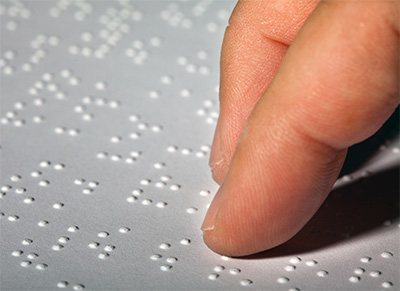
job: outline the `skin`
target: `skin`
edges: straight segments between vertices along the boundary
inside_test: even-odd
[[[204,241],[215,252],[230,256],[243,256],[266,250],[284,243],[296,234],[315,213],[328,195],[342,167],[348,147],[364,140],[374,134],[391,115],[399,103],[399,37],[400,1],[296,1],[280,0],[262,1],[239,1],[232,14],[224,38],[221,57],[220,114],[213,142],[210,163],[214,180],[221,185],[209,209],[202,226]]]

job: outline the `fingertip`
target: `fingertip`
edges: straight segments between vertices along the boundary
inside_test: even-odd
[[[222,185],[222,184],[225,179],[227,172],[227,167],[223,159],[211,165],[211,169],[212,175],[213,180],[220,185]]]

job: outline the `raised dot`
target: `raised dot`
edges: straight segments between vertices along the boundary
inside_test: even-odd
[[[42,116],[35,116],[32,118],[33,122],[37,123],[41,123],[46,119]]]
[[[68,282],[66,281],[61,281],[57,283],[57,287],[60,288],[66,288],[68,286]]]
[[[110,256],[109,255],[109,254],[105,252],[101,252],[98,256],[99,259],[105,259]]]
[[[240,284],[243,286],[248,286],[252,284],[254,282],[248,279],[242,279],[244,280],[240,280]]]
[[[114,250],[115,248],[116,247],[112,245],[108,245],[104,247],[104,249],[106,252],[110,252]]]
[[[393,283],[388,281],[384,282],[381,284],[382,287],[387,288],[392,288],[393,287]]]
[[[369,263],[371,260],[371,258],[369,257],[363,257],[359,260],[363,263]]]
[[[168,205],[167,204],[166,202],[158,202],[156,205],[156,207],[160,208],[164,208]]]
[[[108,234],[110,233],[103,231],[98,233],[98,237],[104,238],[110,235]]]
[[[133,195],[136,196],[140,196],[143,192],[143,190],[141,189],[134,189],[132,192]]]
[[[209,275],[208,278],[210,280],[216,280],[219,276],[219,274],[213,273]]]
[[[285,277],[279,277],[277,280],[278,283],[284,284],[290,281],[289,278]]]
[[[19,264],[23,267],[27,267],[31,265],[31,262],[29,261],[23,261]]]
[[[236,268],[231,268],[229,271],[230,274],[232,275],[236,275],[240,273],[242,271],[240,269]]]
[[[19,216],[15,215],[10,215],[8,218],[9,221],[15,222],[15,221],[19,220]]]
[[[50,184],[50,182],[46,180],[43,180],[39,182],[39,186],[46,187]]]
[[[179,260],[175,257],[170,257],[166,259],[166,262],[171,264],[176,262]]]
[[[97,158],[102,159],[106,158],[108,155],[106,152],[101,152],[97,154]]]
[[[59,251],[64,248],[64,246],[60,244],[56,244],[52,246],[52,249],[55,251]]]
[[[357,283],[362,279],[358,276],[351,276],[349,279],[350,282],[355,283]]]
[[[62,209],[60,208],[64,207],[64,204],[59,202],[54,204],[53,203],[53,208],[58,209]]]
[[[42,220],[38,222],[38,226],[43,227],[47,227],[49,223],[49,222],[45,220]]]
[[[171,246],[169,243],[163,243],[159,245],[159,248],[165,250],[169,249]]]
[[[158,125],[155,125],[151,127],[151,130],[154,132],[158,132],[162,131],[163,127],[162,129],[162,126]]]
[[[5,185],[1,187],[1,190],[5,192],[6,192],[12,189],[12,186],[6,185]]]
[[[160,260],[162,257],[163,256],[159,254],[155,254],[149,257],[151,258],[149,259],[154,260]]]
[[[192,151],[192,149],[186,148],[184,149],[182,149],[181,152],[183,155],[189,155]]]
[[[168,271],[173,267],[170,265],[162,265],[160,268],[161,271]]]
[[[140,116],[135,114],[133,114],[129,116],[129,120],[132,122],[138,122],[136,121],[140,120]]]
[[[317,274],[318,277],[326,277],[328,274],[328,272],[324,270],[320,271],[318,271]]]
[[[65,165],[61,163],[57,163],[59,164],[54,165],[54,169],[57,170],[61,170],[65,168]]]
[[[385,258],[389,258],[393,257],[393,254],[390,252],[384,251],[386,252],[382,252],[381,255],[381,257]]]
[[[26,198],[22,201],[26,204],[30,204],[34,202],[36,200],[32,197],[28,197]]]
[[[355,274],[360,275],[364,273],[365,271],[365,269],[361,268],[356,268],[354,271]]]
[[[121,142],[122,138],[118,136],[114,136],[110,138],[111,142],[116,143],[117,143]]]
[[[50,166],[51,164],[51,162],[49,161],[42,161],[41,163],[40,161],[40,165],[39,163],[40,167],[41,167],[45,168]]]
[[[47,264],[41,263],[36,265],[36,269],[41,270],[43,270],[47,268],[49,266]]]
[[[191,242],[191,240],[186,238],[184,239],[183,239],[179,242],[183,245],[189,245]]]
[[[96,188],[99,184],[99,182],[93,181],[92,181],[88,183],[88,186],[91,188]]]
[[[16,188],[15,191],[17,194],[22,194],[26,192],[26,189],[21,187],[20,188]]]
[[[98,82],[95,84],[95,88],[98,90],[105,90],[107,87],[107,83],[105,82]]]
[[[71,232],[77,232],[79,229],[80,228],[75,225],[70,225],[72,226],[68,227],[68,231]]]
[[[306,260],[306,265],[311,267],[316,265],[317,263],[318,265],[317,261],[313,260],[308,260],[307,262]]]
[[[142,202],[143,205],[147,206],[151,204],[152,204],[152,200],[148,199],[144,199]]]
[[[21,256],[23,253],[23,251],[21,250],[16,250],[12,252],[11,255],[17,257]]]
[[[176,191],[180,189],[181,187],[181,186],[177,184],[174,184],[170,186],[170,189],[174,191]]]
[[[10,177],[11,181],[15,182],[20,181],[22,177],[19,175],[13,175]]]
[[[371,277],[375,277],[375,278],[380,276],[381,274],[381,272],[379,271],[372,271],[369,273]]]
[[[95,249],[99,247],[97,246],[101,245],[97,242],[92,242],[88,244],[88,247],[92,249]]]
[[[162,84],[164,84],[168,85],[172,83],[173,81],[173,77],[171,76],[163,76],[162,78],[161,76],[161,80],[160,78]]]
[[[130,230],[130,228],[126,227],[121,227],[119,230],[120,233],[128,233]]]
[[[58,242],[63,243],[67,243],[69,240],[69,238],[65,236],[63,236],[59,238],[58,241]]]
[[[85,287],[85,286],[81,284],[76,284],[78,285],[74,285],[73,288],[74,291],[79,291],[84,289]]]
[[[225,256],[221,256],[221,259],[225,261],[229,261],[231,259],[229,257]]]
[[[176,152],[178,149],[178,147],[176,146],[169,146],[167,149],[168,152]]]
[[[218,265],[216,266],[212,269],[216,272],[221,272],[225,270],[225,267],[221,265]]]
[[[198,210],[198,209],[194,207],[189,207],[191,208],[186,209],[186,212],[190,214],[193,214],[197,212]]]
[[[296,268],[296,266],[292,265],[287,265],[285,268],[285,270],[290,272],[295,270]]]

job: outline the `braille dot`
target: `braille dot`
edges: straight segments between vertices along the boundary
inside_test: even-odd
[[[1,187],[1,190],[5,192],[6,192],[12,189],[12,186],[6,185],[5,185]]]
[[[179,242],[183,245],[189,245],[191,242],[191,240],[186,238],[184,239],[183,239]]]
[[[26,204],[30,204],[34,202],[36,200],[32,197],[28,197],[26,198],[22,201]]]
[[[29,239],[24,239],[22,242],[23,245],[29,245],[33,243],[33,240]]]
[[[80,228],[75,225],[70,225],[72,226],[68,227],[68,231],[71,232],[77,232],[79,229]]]
[[[52,246],[52,249],[55,251],[59,251],[64,248],[64,246],[60,244],[56,244]]]
[[[91,188],[96,188],[99,184],[99,182],[93,181],[92,181],[88,183],[88,186]]]
[[[390,252],[382,252],[381,255],[381,257],[385,258],[389,258],[393,257],[393,254]]]
[[[36,265],[36,269],[41,270],[43,270],[47,268],[49,266],[47,264],[41,263]]]
[[[171,76],[164,76],[162,77],[161,78],[161,83],[164,84],[168,85],[172,83],[173,81],[173,77]]]
[[[296,266],[292,265],[287,265],[285,268],[285,270],[290,272],[295,270],[296,268]]]
[[[59,164],[55,164],[54,167],[55,170],[61,170],[65,168],[65,165],[61,163],[57,163]]]
[[[61,281],[57,283],[57,287],[60,288],[66,288],[68,286],[68,282],[66,281]]]
[[[151,204],[152,204],[152,200],[148,199],[144,199],[142,202],[143,205],[147,206]]]
[[[158,202],[156,205],[156,207],[160,208],[164,208],[168,205],[167,204],[166,202]]]
[[[51,162],[49,161],[42,161],[41,163],[40,161],[40,165],[39,163],[40,167],[41,167],[45,168],[50,166],[51,164]]]
[[[133,114],[129,116],[129,120],[132,122],[138,122],[136,121],[140,120],[140,116],[135,114]]]
[[[277,280],[278,283],[284,284],[290,281],[289,278],[285,277],[279,277]]]
[[[237,268],[233,268],[229,270],[229,273],[232,275],[236,275],[240,273],[241,271],[241,270]]]
[[[98,237],[104,238],[110,235],[108,234],[110,233],[103,231],[98,233]]]
[[[176,152],[178,149],[178,147],[176,146],[169,146],[167,149],[167,151],[173,153],[171,152]]]
[[[38,226],[43,227],[47,227],[49,223],[49,222],[45,220],[42,220],[38,222]]]
[[[112,245],[108,245],[104,247],[104,249],[106,252],[110,252],[114,250],[115,248],[116,247]]]
[[[103,82],[97,82],[95,85],[96,89],[99,90],[105,90],[107,87],[107,83]]]
[[[31,262],[29,261],[23,261],[19,264],[23,267],[27,267],[31,265]]]
[[[68,132],[69,135],[71,136],[75,136],[79,134],[81,132],[77,129],[70,129]]]
[[[103,252],[99,254],[98,257],[99,259],[103,259],[103,260],[109,257],[109,254],[105,252]]]
[[[43,180],[39,182],[39,186],[46,187],[50,184],[50,182],[46,180]]]
[[[306,260],[306,265],[312,267],[310,266],[315,266],[317,263],[317,261],[313,260],[308,260],[307,262]]]
[[[132,192],[133,195],[136,196],[140,196],[143,192],[143,190],[141,189],[134,189]]]
[[[10,215],[8,218],[8,220],[13,222],[19,220],[19,216],[15,215]]]
[[[392,288],[393,284],[392,282],[386,281],[387,282],[383,282],[381,285],[382,287],[387,288]]]
[[[163,243],[159,245],[159,248],[165,250],[169,249],[171,246],[169,243]]]
[[[170,187],[171,190],[176,191],[180,189],[182,187],[180,185],[176,184],[172,185]]]
[[[69,80],[69,84],[72,86],[76,86],[80,84],[81,82],[81,80],[79,78],[75,77],[71,77]]]
[[[101,152],[97,154],[97,158],[102,159],[106,158],[108,155],[106,152]]]
[[[379,271],[372,271],[369,273],[371,277],[379,277],[381,274],[381,272]]]
[[[69,240],[69,238],[65,236],[63,236],[59,238],[58,241],[58,242],[63,243],[67,243]]]
[[[21,256],[23,253],[23,251],[21,250],[16,250],[12,252],[11,255],[17,257]]]
[[[40,255],[33,253],[31,253],[26,256],[26,257],[31,260],[37,259],[36,258]]]
[[[151,130],[154,132],[158,132],[162,131],[162,126],[158,125],[155,125],[151,127]]]
[[[115,143],[119,143],[122,139],[122,138],[118,136],[114,136],[110,138],[111,142]]]
[[[175,257],[170,257],[166,259],[166,262],[171,264],[176,262],[179,260]]]
[[[328,272],[323,270],[322,271],[318,271],[317,274],[318,277],[326,277],[328,274]]]
[[[194,207],[191,207],[187,209],[186,212],[190,214],[193,214],[197,212],[198,210],[198,209]]]
[[[17,127],[21,127],[21,126],[25,125],[25,120],[15,120],[13,123],[13,125]]]
[[[229,257],[225,256],[221,256],[221,259],[225,261],[229,261],[231,259]]]
[[[243,286],[248,286],[252,284],[254,282],[248,279],[244,279],[240,281],[240,284]]]
[[[74,285],[73,288],[74,291],[79,291],[84,289],[85,287],[85,286],[81,284],[76,284],[78,285]]]
[[[219,274],[213,273],[209,275],[208,278],[210,280],[216,280],[219,276]]]
[[[60,208],[64,207],[64,204],[62,203],[55,203],[53,206],[53,208],[58,209],[62,209]]]
[[[97,246],[101,245],[97,242],[92,242],[88,244],[88,247],[92,249],[95,249],[99,247]]]
[[[369,257],[363,257],[359,260],[363,263],[369,263],[371,260],[371,258]]]
[[[184,149],[182,149],[181,153],[184,155],[189,155],[192,151],[192,149],[186,148]]]
[[[11,66],[5,66],[3,69],[3,73],[7,75],[11,75],[15,72],[15,68]]]
[[[159,254],[155,254],[151,256],[150,255],[150,259],[155,261],[156,260],[160,260],[162,257],[163,256]]]
[[[41,123],[46,119],[42,116],[35,116],[32,118],[33,122],[37,123]]]
[[[160,268],[161,271],[168,271],[173,267],[170,265],[162,265]]]
[[[354,283],[358,283],[361,279],[360,277],[356,276],[351,276],[349,279],[350,282]]]
[[[16,188],[15,191],[17,194],[22,194],[26,192],[26,189],[24,188]]]
[[[126,227],[121,227],[119,230],[120,233],[128,233],[130,230],[130,228]]]
[[[354,273],[358,275],[360,275],[364,273],[365,271],[366,270],[362,268],[358,268],[354,270]]]
[[[10,177],[11,181],[15,182],[20,181],[22,177],[18,175],[13,175]]]

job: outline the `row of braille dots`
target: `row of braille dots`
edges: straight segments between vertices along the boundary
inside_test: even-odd
[[[214,281],[218,279],[225,270],[226,269],[225,266],[221,265],[218,265],[213,268],[213,274],[212,272],[209,276],[208,274],[208,279]],[[238,282],[243,286],[248,286],[252,284],[253,282],[252,280],[248,279],[243,279]],[[238,268],[230,268],[229,270],[229,274],[232,275],[237,275],[242,271]]]
[[[182,27],[186,29],[190,29],[193,25],[193,21],[188,17],[183,14],[180,10],[179,5],[176,3],[170,3],[167,7],[166,9],[162,10],[160,15],[161,19],[162,19],[168,22],[170,26],[177,27]]]
[[[203,65],[199,65],[195,63],[190,62],[189,58],[188,58],[184,56],[181,56],[177,58],[177,62],[180,66],[184,67],[187,72],[191,73],[195,73],[197,72],[203,75],[207,75],[211,72],[211,68],[209,66]],[[205,60],[208,58],[208,54],[206,51],[202,50],[197,53],[197,58],[200,60]]]
[[[118,162],[122,160],[124,160],[126,164],[133,164],[142,154],[142,152],[140,151],[132,151],[131,153],[130,151],[130,156],[125,158],[122,155],[118,154],[111,154],[107,152],[100,152],[97,154],[97,158],[103,160],[108,158],[112,161],[114,162]]]
[[[74,12],[74,19],[78,21],[82,21],[86,19],[87,16],[93,12],[94,8],[92,4],[84,0],[80,1],[60,0],[62,1],[58,1],[55,7],[50,8],[49,13],[50,16],[54,18],[59,18],[71,5],[75,6],[78,10]]]
[[[5,194],[13,188],[11,185],[3,185],[1,188],[0,194],[0,198],[4,198],[3,197],[7,195]],[[15,174],[10,177],[11,182],[18,182],[22,180],[22,176],[17,174]],[[23,194],[27,192],[27,189],[23,187],[19,187],[15,188],[15,193],[18,194]],[[38,185],[42,187],[46,187],[51,183],[47,180],[42,179],[44,180],[38,181]],[[33,197],[25,197],[23,201],[24,203],[29,204],[33,203],[36,199]],[[59,171],[64,169],[65,165],[61,163],[58,163],[54,165],[54,169]],[[32,177],[36,178],[42,175],[42,171],[33,171],[31,174]],[[50,163],[49,161],[44,161],[39,164],[42,167],[47,167],[51,164]],[[13,216],[13,218],[8,220],[13,221],[14,221],[18,220],[19,216]]]
[[[178,146],[174,145],[167,147],[167,151],[171,153],[175,153],[179,151],[182,155],[187,156],[191,155],[193,152],[194,151],[190,148],[184,148],[180,150]],[[195,152],[196,157],[201,158],[205,157],[209,152],[211,148],[209,145],[204,145],[200,147],[200,150]]]
[[[216,104],[216,102],[206,99],[203,103],[203,107],[197,110],[197,115],[205,118],[206,123],[210,124],[214,124],[217,122],[219,115],[218,111],[212,109]]]
[[[13,1],[9,7],[6,7],[2,4],[0,4],[0,16],[4,16],[6,15],[10,17],[15,18],[19,17],[25,19],[26,19],[30,18],[32,14],[31,10],[24,5],[26,4],[22,1]]]
[[[36,253],[30,252],[32,253],[27,254],[26,259],[27,257],[27,259],[20,262],[21,267],[28,267],[32,265],[33,263],[32,261],[38,258],[40,256]],[[44,263],[37,263],[35,267],[38,270],[45,270],[48,266],[48,264]],[[12,252],[11,255],[15,257],[21,257],[24,253],[24,251],[22,250],[16,250]],[[22,245],[26,247],[32,245],[33,241],[33,240],[27,238],[22,241]]]
[[[74,180],[74,184],[86,187],[82,190],[82,193],[88,195],[93,193],[96,187],[97,188],[99,186],[99,182],[95,181],[86,182],[86,180],[82,178],[78,178]],[[84,185],[87,184],[87,186]]]
[[[138,64],[136,65],[141,65],[149,58],[151,51],[147,50],[149,46],[154,47],[159,47],[162,43],[162,42],[161,38],[157,37],[151,37],[147,44],[143,43],[145,42],[141,40],[134,40],[132,43],[131,47],[125,50],[125,55],[130,58],[132,59],[133,63]]]
[[[361,281],[362,277],[363,274],[366,273],[366,269],[361,267],[359,267],[354,270],[354,275],[349,277],[349,281],[352,283],[357,283]],[[374,278],[378,278],[382,276],[382,272],[378,270],[373,270],[369,272],[369,275]],[[383,251],[380,256],[385,259],[389,259],[393,258],[393,253],[387,251]],[[361,263],[368,264],[372,261],[372,258],[367,256],[360,258]],[[391,288],[393,287],[393,283],[389,281],[385,281],[381,283],[381,286],[385,288]]]
[[[116,246],[111,244],[108,244],[104,246],[103,251],[98,254],[97,257],[102,260],[104,260],[110,257],[111,252],[115,250]],[[101,243],[97,241],[93,241],[88,244],[88,248],[96,250],[101,246]],[[110,233],[106,231],[101,231],[96,235],[100,238],[105,238],[109,237]],[[119,230],[120,233],[125,234],[131,231],[132,230],[128,227],[120,227]]]
[[[27,122],[26,119],[22,118],[18,118],[19,114],[19,110],[20,111],[26,108],[26,103],[21,101],[19,101],[14,104],[14,108],[18,109],[16,110],[7,111],[4,118],[3,116],[0,121],[2,125],[12,124],[16,127],[20,127],[24,126]],[[45,117],[40,115],[36,115],[32,117],[32,121],[37,124],[44,122],[45,118]]]
[[[74,111],[79,114],[80,114],[83,120],[85,121],[89,121],[93,120],[95,114],[87,112],[87,107],[92,104],[97,105],[95,106],[102,107],[107,106],[110,108],[115,109],[120,107],[121,106],[121,102],[116,100],[109,100],[105,98],[94,98],[91,96],[86,96],[82,98],[82,105],[78,105],[74,107]],[[100,90],[104,90],[106,88],[107,84],[104,82],[100,82],[96,83],[96,89]]]
[[[165,263],[160,266],[160,270],[166,272],[166,271],[170,271],[172,268],[174,263],[178,261],[178,258],[173,256],[169,256],[165,259]],[[162,251],[167,251],[171,248],[171,244],[166,242],[159,244],[159,249]],[[152,255],[151,254],[150,259],[153,261],[160,261],[163,259],[163,255],[159,253],[156,253]],[[179,241],[182,246],[186,246],[190,245],[191,241],[191,240],[187,238],[185,238]]]
[[[139,196],[144,192],[142,189],[135,189],[132,191],[132,195],[131,195],[125,200],[130,203],[135,203],[139,200]],[[148,198],[141,200],[141,204],[145,206],[148,206],[153,204],[153,200]],[[160,202],[155,203],[156,207],[161,209],[166,207],[168,204],[168,203],[164,201],[160,201]]]
[[[61,251],[70,240],[70,237],[68,236],[62,236],[58,239],[58,243],[57,243],[52,246],[52,250],[57,251]],[[66,230],[71,233],[76,233],[78,230],[79,232],[79,227],[74,225],[72,226],[71,226]],[[41,221],[40,221],[38,225],[41,227],[47,227],[48,223],[48,221],[43,220]]]

